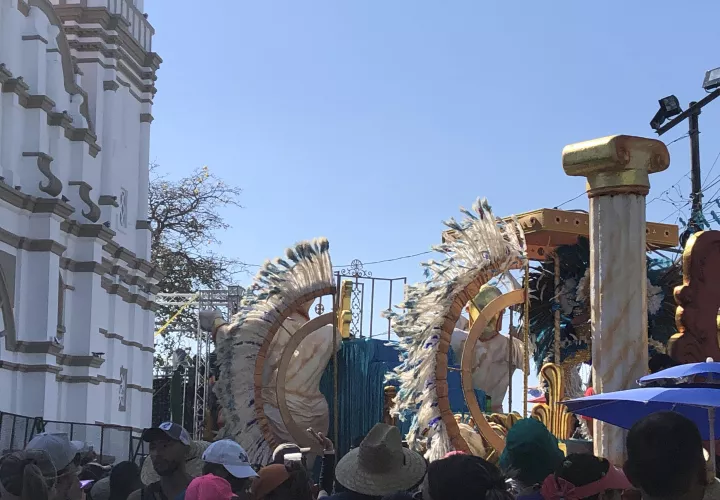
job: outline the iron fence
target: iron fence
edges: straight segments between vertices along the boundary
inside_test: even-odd
[[[407,277],[395,278],[374,277],[371,271],[364,269],[362,262],[356,259],[348,267],[335,272],[336,285],[341,296],[341,311],[348,305],[351,314],[349,333],[352,338],[375,338],[386,337],[390,341],[393,335],[390,319],[384,317],[383,312],[390,310],[397,310],[395,305],[403,302],[407,281]],[[345,285],[349,286],[349,304],[342,305]]]
[[[92,447],[98,455],[100,462],[108,464],[128,460],[137,460],[146,454],[145,445],[140,438],[140,434],[131,427],[103,424],[92,424],[69,422],[46,420],[40,417],[29,417],[0,411],[0,452],[4,454],[10,452],[24,449],[36,434],[43,432],[56,433],[66,433],[71,440],[81,441]]]

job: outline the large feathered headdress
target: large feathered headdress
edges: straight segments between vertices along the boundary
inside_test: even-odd
[[[286,251],[286,259],[279,258],[265,263],[255,278],[254,283],[231,321],[228,334],[219,339],[216,347],[220,376],[214,387],[225,422],[217,438],[229,437],[237,441],[246,451],[253,463],[265,464],[270,461],[275,444],[262,405],[262,364],[269,354],[268,350],[274,336],[286,318],[304,304],[317,298],[334,292],[334,282],[327,238],[323,238],[308,242],[303,242]]]
[[[398,306],[406,311],[400,315],[389,312],[394,332],[401,338],[402,362],[388,377],[389,381],[399,383],[399,389],[392,412],[402,419],[413,418],[407,438],[409,445],[416,449],[426,449],[428,460],[440,459],[453,449],[438,407],[438,393],[436,389],[436,358],[445,323],[453,317],[455,322],[461,311],[451,310],[456,298],[471,285],[477,285],[478,281],[500,276],[526,261],[524,233],[516,220],[505,222],[496,218],[485,200],[478,200],[471,211],[460,209],[466,217],[460,223],[452,219],[444,223],[455,233],[452,241],[432,248],[446,256],[443,260],[425,262],[427,281],[407,287],[405,303]]]

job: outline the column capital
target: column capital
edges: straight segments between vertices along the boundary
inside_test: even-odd
[[[665,144],[660,140],[624,135],[615,135],[569,145],[564,148],[562,154],[563,169],[568,176],[583,176],[587,178],[587,191],[589,197],[623,194],[633,194],[646,195],[649,191],[649,174],[662,171],[668,168],[670,162],[669,153]]]

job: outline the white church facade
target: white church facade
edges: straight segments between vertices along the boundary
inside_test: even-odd
[[[124,426],[140,429],[151,423],[154,313],[159,271],[150,262],[150,229],[148,221],[149,143],[156,75],[161,60],[150,48],[154,31],[143,12],[142,0],[0,0],[0,412],[61,421]]]

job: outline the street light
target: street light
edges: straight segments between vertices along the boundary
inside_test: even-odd
[[[666,120],[675,116],[679,115],[682,111],[678,98],[673,95],[671,95],[658,100],[660,108],[653,118],[650,123],[651,128],[657,131],[663,124]]]
[[[690,139],[691,161],[691,183],[692,187],[691,198],[692,205],[690,221],[686,230],[681,237],[681,243],[683,247],[691,234],[701,229],[698,219],[702,212],[702,190],[700,172],[699,133],[698,118],[702,108],[720,96],[720,67],[706,72],[703,84],[703,88],[709,93],[698,102],[690,102],[687,109],[682,111],[676,96],[669,96],[660,100],[660,109],[653,118],[650,124],[657,134],[661,136],[686,119],[688,119],[688,135]],[[671,117],[675,117],[666,123],[664,122]]]
[[[715,68],[715,69],[707,71],[703,83],[703,88],[708,92],[720,87],[720,68]]]

